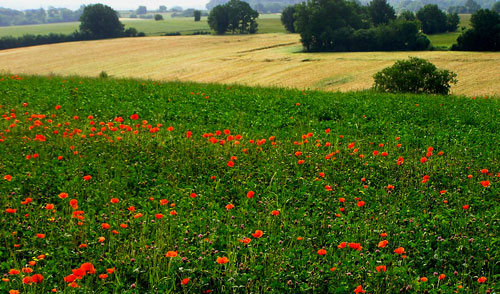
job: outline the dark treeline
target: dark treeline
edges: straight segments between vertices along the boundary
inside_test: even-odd
[[[0,26],[22,25],[37,24],[52,23],[65,22],[69,22],[78,21],[84,10],[84,5],[77,10],[73,11],[69,9],[65,8],[58,8],[50,7],[46,10],[42,8],[38,9],[33,9],[29,10],[21,11],[5,8],[0,8]]]
[[[37,35],[27,34],[20,37],[5,36],[0,38],[0,50],[24,47],[42,45],[60,43],[66,42],[83,41],[103,39],[103,37],[99,37],[94,35],[90,33],[83,33],[79,31],[76,31],[70,34],[57,34],[51,33],[47,35]],[[137,32],[136,28],[129,28],[123,32],[123,34],[116,37],[138,37],[145,36],[145,34],[141,32]]]

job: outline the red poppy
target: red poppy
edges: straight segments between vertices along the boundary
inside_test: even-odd
[[[119,199],[117,198],[112,198],[111,201],[111,203],[115,203],[113,204],[119,203]]]
[[[365,290],[363,290],[361,285],[357,286],[357,288],[353,291],[356,293],[365,293]]]
[[[190,196],[192,198],[196,198],[197,194],[195,193],[191,193]]]
[[[90,175],[86,175],[84,177],[83,175],[83,179],[86,181],[89,181],[92,177]]]
[[[228,210],[230,210],[234,208],[234,205],[233,204],[229,204],[224,207]]]
[[[405,249],[403,247],[399,247],[395,249],[394,252],[394,253],[398,254],[402,254],[405,253]]]
[[[234,162],[232,161],[228,161],[227,164],[228,167],[234,167]]]
[[[358,203],[357,201],[357,206],[360,207],[364,206],[365,204],[365,202],[363,201],[359,201]]]
[[[276,216],[280,214],[280,212],[276,210],[273,210],[272,213],[272,215]]]
[[[167,257],[176,257],[178,255],[177,251],[169,251],[164,255]]]
[[[17,209],[7,208],[5,211],[6,213],[13,214],[17,212]]]
[[[346,247],[347,245],[347,243],[345,242],[340,243],[337,247],[337,248],[341,249]]]
[[[191,278],[186,278],[181,281],[182,285],[187,285],[189,283],[190,279]]]
[[[362,249],[362,247],[360,243],[356,243],[352,242],[347,245],[352,249],[356,249],[354,250],[361,251]]]
[[[138,114],[134,114],[130,116],[130,119],[135,120],[139,119],[139,118]]]
[[[377,272],[382,272],[380,271],[386,272],[386,267],[385,265],[381,265],[376,267]]]
[[[485,283],[487,279],[486,277],[481,277],[480,278],[479,277],[477,281],[479,282],[477,283]]]
[[[101,226],[103,229],[109,229],[110,227],[111,226],[107,223],[102,223]]]
[[[387,240],[383,240],[382,242],[381,240],[378,244],[378,247],[381,248],[387,247],[386,246],[389,242]]]
[[[488,181],[481,181],[480,184],[484,187],[488,187],[490,184],[490,182]]]
[[[422,157],[420,160],[421,163],[423,163],[427,162],[428,159],[426,157]]]
[[[38,233],[37,235],[36,233],[37,238],[41,239],[45,238],[45,234]]]
[[[251,199],[252,198],[254,197],[255,193],[254,191],[251,191],[247,192],[247,198]]]
[[[4,179],[10,182],[12,178],[12,176],[10,175],[6,175],[5,174]]]
[[[10,275],[17,275],[21,272],[19,270],[15,269],[10,269],[8,273]]]
[[[318,254],[322,256],[326,255],[327,251],[325,249],[321,249],[317,251],[317,255]]]
[[[105,279],[109,276],[106,274],[100,274],[99,277],[101,279]]]
[[[230,261],[229,260],[228,258],[224,256],[225,257],[217,257],[216,262],[220,264],[224,264]]]
[[[254,233],[251,235],[255,238],[261,238],[263,235],[263,231],[259,230],[256,230],[255,233]]]
[[[445,279],[446,275],[444,274],[440,274],[438,279],[441,280]]]
[[[462,207],[464,210],[468,210],[470,206],[469,205],[465,205]]]
[[[164,217],[163,214],[157,213],[159,214],[155,214],[155,218],[158,219],[162,219]]]

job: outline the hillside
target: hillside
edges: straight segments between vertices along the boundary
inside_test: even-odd
[[[262,13],[277,13],[281,12],[284,7],[304,2],[304,0],[242,0],[249,3],[251,7]],[[206,8],[210,10],[214,7],[229,2],[229,0],[211,0],[206,4]]]
[[[451,52],[443,51],[413,52],[329,53],[321,53],[311,54],[301,53],[302,48],[297,34],[261,34],[246,36],[191,36],[134,38],[58,44],[0,51],[0,70],[18,73],[98,76],[101,71],[106,71],[110,76],[119,77],[148,78],[165,81],[171,80],[222,83],[237,83],[249,85],[278,86],[302,89],[318,89],[334,91],[360,90],[370,88],[373,82],[372,77],[374,73],[393,64],[396,60],[414,56],[428,59],[439,67],[457,72],[459,83],[451,88],[453,94],[473,95],[498,95],[500,91],[500,71],[500,53]]]

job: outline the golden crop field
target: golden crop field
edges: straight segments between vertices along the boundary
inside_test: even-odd
[[[113,77],[134,77],[168,81],[172,80],[286,87],[304,89],[319,89],[331,91],[342,91],[366,89],[372,86],[372,75],[400,59],[415,56],[427,59],[441,68],[452,70],[458,74],[459,83],[452,87],[452,94],[477,95],[500,95],[500,53],[454,52],[450,51],[341,53],[303,53],[298,34],[261,34],[260,35],[216,36],[187,36],[131,38],[57,44],[0,51],[0,70],[21,74],[42,74],[98,76],[103,70]]]

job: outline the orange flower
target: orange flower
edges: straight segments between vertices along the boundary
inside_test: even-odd
[[[34,274],[31,278],[31,282],[34,283],[41,283],[43,281],[44,277],[40,274]]]
[[[110,274],[113,274],[115,270],[115,268],[109,268],[105,270],[107,271],[106,272]]]
[[[362,247],[360,243],[356,243],[352,242],[347,245],[352,249],[356,249],[354,250],[361,251],[362,249]]]
[[[249,191],[247,194],[247,198],[250,199],[254,197],[255,193],[254,191]]]
[[[378,247],[381,248],[387,247],[386,246],[389,242],[387,240],[383,240],[382,242],[381,240],[378,244]]]
[[[92,177],[90,175],[86,175],[84,177],[83,175],[83,179],[86,181],[89,181]]]
[[[420,160],[421,163],[423,163],[427,162],[428,159],[426,157],[422,157]]]
[[[19,270],[15,269],[10,269],[8,273],[10,275],[17,275],[21,272]]]
[[[45,234],[38,233],[40,234],[36,234],[37,238],[41,239],[45,238]]]
[[[428,280],[429,279],[425,277],[421,277],[420,280],[422,282],[427,282]]]
[[[190,279],[191,278],[186,278],[182,280],[181,283],[183,285],[187,285],[189,283]]]
[[[360,207],[364,206],[365,204],[365,202],[363,201],[359,201],[358,203],[357,201],[357,206]]]
[[[381,233],[380,236],[380,237],[384,238],[387,237],[387,233],[383,232],[385,233]]]
[[[280,212],[276,210],[273,210],[272,213],[272,215],[276,216],[280,214]]]
[[[83,263],[80,268],[84,270],[88,273],[91,274],[95,274],[97,272],[93,264],[86,262],[88,263]]]
[[[106,240],[105,237],[99,237],[98,240],[98,242],[102,243],[103,242]]]
[[[321,249],[317,251],[318,254],[322,256],[326,255],[327,251],[325,249]]]
[[[99,277],[101,279],[105,279],[109,276],[106,274],[100,274]]]
[[[47,210],[52,210],[54,208],[54,204],[47,204],[45,208]]]
[[[486,277],[481,277],[480,278],[479,277],[477,281],[479,282],[477,283],[485,283],[487,279]]]
[[[130,119],[134,120],[138,120],[139,118],[138,114],[132,114],[130,117]]]
[[[438,279],[441,280],[445,279],[446,275],[444,274],[440,274]]]
[[[255,238],[261,238],[263,235],[263,231],[259,230],[256,230],[255,233],[254,233],[251,235]]]
[[[405,249],[403,247],[399,247],[395,249],[394,252],[394,253],[398,254],[402,254],[405,253]]]
[[[167,257],[176,257],[177,255],[177,251],[169,251],[164,255]]]
[[[488,174],[489,170],[487,169],[482,169],[479,171],[483,174]]]
[[[356,293],[365,293],[365,290],[363,290],[361,285],[357,286],[357,288],[353,291]]]
[[[381,265],[376,267],[377,272],[382,272],[380,271],[386,272],[386,267],[385,265]]]
[[[461,207],[465,210],[468,210],[470,206],[468,205],[463,205],[463,207]]]
[[[9,294],[20,294],[19,290],[11,290],[10,289]]]
[[[102,223],[101,226],[103,229],[109,229],[110,227],[111,226],[107,223]]]
[[[234,208],[234,205],[233,204],[229,204],[224,207],[228,210],[230,210]]]
[[[23,283],[25,284],[29,284],[33,283],[31,281],[31,277],[29,276],[25,276],[22,280]]]
[[[234,167],[234,162],[232,161],[228,161],[227,164],[228,167]]]
[[[488,181],[481,181],[480,184],[484,187],[488,187],[490,184],[490,182]]]
[[[113,204],[119,203],[119,199],[117,198],[112,198],[111,201],[111,203],[115,203]]]
[[[6,213],[13,214],[17,212],[17,209],[7,208],[5,211]]]
[[[337,247],[337,248],[341,249],[346,247],[347,245],[347,243],[345,242],[340,243]]]
[[[195,193],[191,193],[190,196],[192,198],[196,198],[197,194]]]
[[[157,213],[159,214],[155,214],[155,218],[158,219],[162,219],[164,217],[163,214]]]
[[[177,215],[177,214],[176,210],[172,210],[171,212],[170,210],[170,215]]]
[[[330,269],[331,273],[332,272],[336,270],[337,268],[338,267],[333,267],[331,268]]]
[[[225,257],[217,257],[216,262],[220,264],[224,264],[230,261],[229,260],[228,258],[224,256]]]
[[[10,182],[12,178],[12,176],[10,175],[6,175],[5,174],[4,179]]]
[[[247,244],[251,242],[251,239],[249,238],[245,238],[241,240],[239,240],[239,241],[245,244]]]

